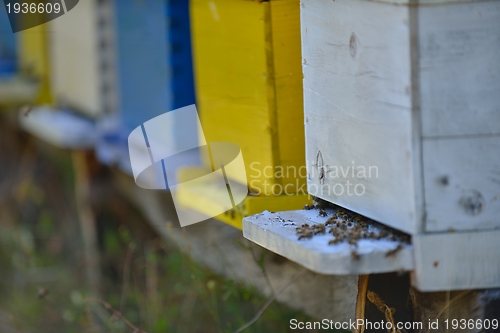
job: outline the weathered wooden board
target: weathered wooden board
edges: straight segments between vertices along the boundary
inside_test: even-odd
[[[477,232],[471,232],[428,234],[420,234],[413,237],[415,256],[415,274],[412,282],[420,291],[438,291],[468,289],[496,288],[500,287],[500,229]]]
[[[23,129],[36,137],[57,147],[67,149],[93,149],[96,140],[96,136],[95,124],[89,120],[61,110],[53,110],[46,107],[39,107],[31,110],[28,117],[21,110],[19,113],[19,122]]]
[[[386,253],[398,246],[398,241],[363,239],[359,241],[356,251],[359,255],[359,259],[354,259],[352,255],[353,247],[346,242],[335,245],[329,245],[328,241],[332,238],[331,234],[315,235],[312,239],[298,240],[295,229],[305,223],[312,225],[316,223],[323,223],[329,218],[318,216],[318,210],[299,210],[273,213],[267,211],[243,219],[243,233],[244,237],[315,272],[326,274],[344,275],[349,274],[362,274],[413,270],[413,246],[405,245],[403,249],[390,257],[386,257]]]
[[[391,4],[346,0],[331,1],[323,0],[305,0],[301,7],[306,141],[306,156],[309,176],[308,187],[310,193],[401,230],[412,233],[419,227],[415,222],[416,218],[414,175],[419,172],[414,170],[413,162],[412,113],[409,10],[407,6],[395,6]],[[340,189],[348,187],[348,183],[364,187],[363,195],[340,194]],[[333,169],[347,168],[356,168],[355,175],[350,172],[336,176]],[[377,169],[370,175],[357,175],[358,166],[367,170],[372,167]],[[322,180],[322,170],[329,171]]]
[[[427,219],[425,229],[430,232],[439,231],[446,231],[451,229],[460,230],[488,229],[500,227],[500,136],[486,136],[478,137],[424,139],[423,146],[424,180]]]
[[[419,21],[420,87],[422,123],[422,136],[429,137],[500,134],[500,1],[485,1],[470,3],[420,7],[418,13]]]

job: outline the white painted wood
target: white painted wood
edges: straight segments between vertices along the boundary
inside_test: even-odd
[[[423,137],[476,135],[487,134],[500,134],[500,0],[449,5],[424,6],[419,9],[420,81],[422,117]]]
[[[500,136],[487,136],[485,137],[477,137],[430,139],[425,139],[423,143],[424,182],[427,216],[426,231],[432,232],[436,231],[486,229],[500,227]]]
[[[333,238],[331,234],[315,235],[312,239],[298,240],[296,233],[296,228],[304,223],[312,224],[317,223],[324,223],[329,217],[320,217],[317,210],[300,210],[275,213],[266,212],[252,216],[243,219],[243,233],[244,237],[315,272],[326,274],[344,275],[349,274],[364,274],[413,270],[413,246],[405,245],[403,249],[391,257],[386,257],[386,252],[397,247],[398,241],[363,239],[358,242],[357,252],[360,256],[359,260],[354,260],[351,254],[353,247],[346,242],[335,245],[328,245],[328,241]]]
[[[109,77],[108,72],[114,65],[112,61],[113,53],[111,42],[113,38],[112,33],[112,23],[106,20],[110,15],[109,10],[99,5],[97,0],[79,1],[78,6],[64,15],[49,23],[50,50],[51,54],[52,89],[57,102],[62,105],[66,105],[83,112],[92,117],[98,116],[107,105],[115,106],[111,95],[103,96],[103,89],[109,91],[113,89],[114,79]],[[101,66],[106,62],[106,67]]]
[[[304,0],[301,6],[306,152],[308,171],[308,191],[314,195],[406,232],[486,229],[499,226],[499,204],[498,146],[496,136],[500,130],[500,0],[460,3],[419,2],[420,7],[398,6],[388,3],[357,0]],[[337,169],[377,167],[378,175],[338,174]],[[472,215],[463,208],[471,205],[476,192],[485,201],[480,213]],[[348,188],[358,184],[364,195],[349,195]],[[441,185],[439,178],[452,175],[450,186]],[[424,138],[450,138],[445,141],[426,140],[425,152],[421,151]]]
[[[413,237],[413,241],[415,249],[415,272],[413,278],[413,285],[422,291],[440,291],[465,289],[500,288],[500,230],[488,230],[480,232],[445,233],[435,234],[420,234]]]
[[[23,129],[36,137],[44,141],[60,148],[71,149],[90,149],[94,147],[97,136],[94,123],[89,120],[64,111],[54,110],[47,107],[40,107],[31,109],[27,117],[22,110],[19,113],[19,123]]]
[[[396,5],[402,5],[417,4],[421,6],[427,5],[450,4],[461,3],[465,3],[490,1],[492,0],[363,0],[366,1],[376,2],[383,3],[390,3]]]
[[[310,193],[401,230],[412,233],[417,230],[413,178],[412,118],[409,12],[407,6],[395,6],[390,4],[348,0],[306,0],[302,2],[301,17],[305,112],[306,154],[309,175],[308,188]],[[378,177],[359,177],[351,174],[337,177],[331,173],[321,181],[321,167],[315,164],[319,151],[322,155],[324,168],[347,168],[353,165],[367,168],[374,167],[378,169]],[[349,184],[360,184],[366,189],[362,196],[339,194],[341,185],[347,190]]]

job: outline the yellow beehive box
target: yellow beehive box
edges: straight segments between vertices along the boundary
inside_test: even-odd
[[[191,0],[190,5],[192,42],[197,104],[205,142],[230,142],[240,146],[246,169],[246,178],[227,169],[227,176],[244,186],[248,185],[252,193],[241,203],[225,213],[217,215],[222,209],[213,198],[222,195],[216,192],[226,190],[200,184],[200,188],[181,191],[176,194],[183,206],[199,212],[208,217],[214,216],[218,219],[241,229],[242,217],[267,210],[274,211],[298,209],[310,201],[305,184],[306,175],[304,145],[304,129],[300,34],[300,15],[299,0],[279,0],[267,2],[235,0]],[[192,179],[196,171],[188,168],[179,173],[180,178]],[[205,164],[210,167],[210,161],[207,157]]]
[[[301,68],[299,0],[283,0],[266,2],[235,0],[192,0],[190,4],[196,93],[197,104],[204,133],[207,142],[231,142],[240,146],[247,171],[247,179],[228,173],[229,177],[243,184],[247,182],[251,189],[262,195],[280,195],[300,192],[306,193],[305,185],[302,74]]]
[[[48,104],[52,103],[52,98],[50,86],[50,70],[48,44],[48,33],[46,24],[43,24],[17,33],[19,46],[19,56],[20,70],[22,74],[28,77],[32,77],[37,80],[39,85],[36,103],[39,104]]]

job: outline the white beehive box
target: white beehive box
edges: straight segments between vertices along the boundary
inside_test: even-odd
[[[500,1],[431,1],[301,0],[301,16],[306,142],[306,155],[308,166],[308,190],[312,194],[408,233],[486,230],[500,227]]]
[[[79,2],[75,8],[59,18],[48,23],[49,39],[49,50],[51,58],[52,89],[57,105],[66,106],[79,111],[92,118],[96,118],[105,113],[111,113],[116,111],[116,92],[117,86],[115,68],[115,27],[112,1],[85,0]]]

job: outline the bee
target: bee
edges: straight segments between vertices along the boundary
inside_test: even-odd
[[[369,234],[369,238],[375,239],[377,236],[375,232],[371,231]]]
[[[314,166],[315,166],[318,172],[318,177],[321,185],[323,185],[325,181],[326,177],[326,173],[328,172],[328,166],[325,166],[321,151],[318,151],[316,158],[316,162],[311,165]]]
[[[352,227],[353,226],[352,222],[349,221],[347,224],[348,227]]]
[[[409,235],[404,234],[402,235],[401,236],[401,242],[408,243],[410,243],[411,239]]]
[[[260,195],[260,191],[253,189],[249,189],[248,191],[250,196],[258,196]]]
[[[314,208],[314,206],[312,205],[307,204],[304,206],[304,210],[310,210]]]
[[[311,227],[307,224],[302,224],[302,226],[301,227],[297,227],[296,230],[297,233],[301,233],[307,231],[311,231]]]
[[[298,240],[307,239],[309,239],[313,237],[313,232],[309,230],[306,230],[300,233],[299,234]]]
[[[320,209],[319,212],[319,216],[324,217],[328,216],[327,215],[326,211],[325,211],[322,209]]]
[[[342,242],[342,240],[338,238],[333,238],[335,239],[330,240],[328,244],[331,245],[335,245],[341,242]]]
[[[28,105],[21,107],[21,112],[22,112],[24,117],[27,117],[31,111],[32,111],[33,107],[29,105]]]
[[[318,234],[324,234],[326,230],[325,229],[325,225],[323,224],[317,224],[313,226],[313,231],[315,235]]]
[[[351,255],[352,259],[357,261],[358,260],[360,259],[360,256],[358,252],[354,250],[352,252],[351,250]]]
[[[389,257],[393,256],[403,248],[402,244],[398,244],[398,245],[395,249],[389,250],[387,253],[386,251],[385,257]]]
[[[355,217],[354,218],[353,220],[358,223],[364,222],[363,221],[363,220],[359,215]]]
[[[342,232],[339,228],[335,227],[331,228],[329,231],[329,233],[332,233],[334,235],[340,235]]]
[[[358,246],[357,241],[358,240],[354,238],[350,238],[348,241],[349,244],[352,245],[356,246],[356,247]]]
[[[44,288],[39,288],[37,296],[37,298],[41,300],[45,298],[49,293],[48,289]]]
[[[326,226],[334,224],[336,224],[336,218],[334,217],[330,217],[325,223]]]

